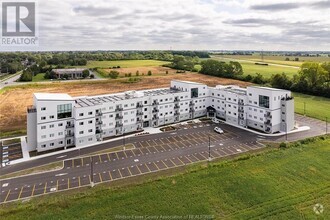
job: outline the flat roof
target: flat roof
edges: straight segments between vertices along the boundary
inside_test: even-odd
[[[34,97],[35,96],[37,100],[55,100],[53,101],[62,100],[66,100],[71,101],[75,100],[69,95],[64,93],[34,93]]]
[[[188,81],[180,80],[172,80],[172,81],[185,83],[190,84],[204,85],[205,85],[205,84],[197,82]]]
[[[107,95],[92,96],[82,97],[78,97],[75,99],[76,105],[74,106],[78,108],[81,107],[87,107],[92,106],[99,105],[103,103],[120,101],[148,96],[163,95],[176,93],[184,91],[182,91],[169,88],[161,88],[163,89],[143,90],[135,91],[111,94]],[[136,96],[134,95],[138,93],[143,93],[143,96]]]
[[[273,91],[284,91],[291,92],[289,90],[274,88],[270,87],[256,86],[248,86],[252,88],[256,88],[263,89]]]
[[[85,70],[86,69],[80,68],[72,68],[68,69],[53,69],[53,71],[59,74],[66,73],[77,72],[81,72]]]

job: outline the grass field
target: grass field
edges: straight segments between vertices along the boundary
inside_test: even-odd
[[[49,79],[45,79],[44,77],[45,73],[40,73],[35,76],[33,76],[32,81],[32,82],[36,82],[49,81]]]
[[[88,61],[87,65],[83,67],[80,66],[80,68],[85,68],[108,68],[116,66],[116,67],[119,66],[122,68],[142,67],[155,66],[159,66],[170,63],[165,61],[151,60],[119,60],[117,61]]]
[[[325,121],[326,116],[330,122],[330,99],[328,98],[315,96],[307,95],[299,93],[293,93],[295,104],[295,112],[300,114],[304,114],[304,102],[306,107],[305,109],[306,111],[306,116],[307,116],[319,119]]]
[[[248,75],[249,74],[253,76],[254,75],[257,73],[263,74],[262,75],[266,78],[270,78],[272,74],[283,73],[283,72],[287,74],[290,78],[291,77],[298,72],[298,69],[290,67],[280,66],[275,66],[267,65],[269,66],[259,65],[255,65],[254,63],[243,61],[239,61],[239,62],[242,66],[243,67],[244,75]],[[223,59],[223,57],[219,56],[213,56],[212,59],[220,60],[223,61],[227,62],[230,60],[228,59]]]
[[[145,216],[164,216],[213,215],[214,219],[330,219],[329,207],[330,199],[330,171],[329,167],[330,155],[330,138],[322,141],[320,137],[317,141],[311,142],[305,141],[304,144],[299,144],[286,149],[275,149],[253,156],[243,156],[232,161],[214,162],[210,166],[200,165],[194,165],[185,173],[170,177],[165,177],[138,185],[127,186],[115,188],[102,185],[92,189],[84,189],[77,193],[61,194],[55,194],[48,196],[35,198],[28,202],[8,204],[0,207],[0,215],[5,219],[23,219],[27,217],[31,219],[119,219],[117,215],[124,216],[143,216],[138,219],[146,219]],[[313,211],[313,206],[317,203],[324,205],[324,212],[318,216]],[[145,181],[149,180],[146,176]]]
[[[322,57],[299,57],[298,55],[299,61],[295,61],[293,60],[297,57],[295,56],[264,56],[264,58],[263,62],[277,64],[292,66],[300,67],[303,62],[311,61],[316,62],[330,62],[330,57],[320,56]],[[251,56],[247,55],[225,55],[220,57],[223,57],[235,59],[248,60],[252,61],[261,62],[262,60],[260,55],[256,54]],[[288,62],[284,60],[288,57],[290,59]]]

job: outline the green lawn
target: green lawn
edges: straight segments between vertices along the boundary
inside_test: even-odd
[[[32,81],[32,82],[36,82],[49,81],[49,79],[45,79],[44,77],[45,73],[40,73],[35,76],[33,76]]]
[[[164,64],[168,64],[169,62],[164,61],[152,60],[120,60],[116,61],[88,61],[87,65],[84,67],[89,68],[97,68],[95,67],[103,68],[107,68],[116,66],[120,66],[122,68],[142,67],[155,66],[160,66]],[[81,67],[79,68],[85,68],[83,67],[79,66]]]
[[[325,121],[326,116],[330,122],[330,99],[328,98],[316,96],[307,95],[299,93],[293,93],[295,104],[295,112],[300,114],[304,114],[304,102],[305,104],[305,110],[306,116],[307,116],[319,119]]]
[[[49,196],[36,198],[31,201],[23,203],[14,203],[0,208],[0,214],[3,219],[22,219],[26,218],[33,219],[116,219],[116,215],[127,216],[141,216],[164,215],[168,216],[205,215],[214,215],[214,219],[330,219],[330,171],[329,167],[330,155],[330,139],[323,140],[319,139],[315,142],[302,144],[282,150],[276,149],[251,157],[246,156],[233,161],[212,163],[212,166],[195,165],[189,172],[172,177],[167,177],[137,185],[115,188],[104,186],[98,186],[93,189],[86,189],[79,193],[67,195],[56,194]],[[313,211],[313,206],[317,203],[324,205],[324,214],[317,216]]]

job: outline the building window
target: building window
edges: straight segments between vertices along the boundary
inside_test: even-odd
[[[46,109],[46,107],[42,107],[41,110],[41,111],[45,111]]]
[[[92,115],[94,113],[92,112],[88,112],[88,115]]]
[[[41,117],[41,120],[46,120],[46,117]]]
[[[50,119],[54,119],[54,115],[52,115],[51,114]]]
[[[63,105],[58,105],[57,108],[57,118],[59,119],[72,117],[72,104],[61,104]],[[82,116],[84,115],[80,115],[78,116]],[[82,112],[81,114],[83,114]]]
[[[41,139],[45,139],[46,137],[46,135],[42,135],[41,138]]]
[[[61,145],[63,144],[63,141],[59,141],[58,144]]]
[[[191,91],[191,98],[198,98],[198,88],[192,88]]]
[[[54,146],[54,143],[50,143],[50,146]]]
[[[79,125],[84,125],[84,122],[79,122]]]
[[[93,141],[93,138],[89,138],[88,141]]]
[[[84,134],[84,131],[79,131],[79,134]]]
[[[54,128],[54,124],[50,124],[52,125],[49,125],[49,128]]]
[[[89,129],[88,132],[91,133],[94,131],[91,129]]]
[[[41,148],[45,148],[46,146],[46,144],[42,144],[41,147]]]
[[[58,135],[58,136],[62,136],[63,134],[63,132],[59,132]]]
[[[48,136],[53,137],[54,137],[54,133],[53,133]]]
[[[260,107],[269,108],[269,97],[267,96],[259,95],[259,105]]]
[[[41,126],[42,131],[44,129],[46,129],[46,126]]]
[[[61,127],[63,126],[63,123],[59,123],[58,126]]]

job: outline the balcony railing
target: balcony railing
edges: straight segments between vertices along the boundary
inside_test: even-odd
[[[155,117],[153,117],[152,120],[158,120],[160,118],[157,116]]]
[[[266,112],[268,113],[264,114],[264,117],[268,118],[272,118],[272,116],[270,112]]]
[[[102,121],[98,120],[100,121],[96,121],[95,124],[97,125],[101,125],[102,123]]]
[[[137,106],[137,108],[142,108],[144,106],[142,104],[138,103]]]
[[[115,119],[118,120],[124,119],[123,118],[123,116],[121,115],[116,115]]]
[[[189,105],[190,106],[194,106],[196,104],[194,102],[190,102]]]
[[[118,123],[114,126],[117,127],[122,127],[124,125],[122,123]]]
[[[174,105],[174,109],[177,109],[181,107],[178,105]]]
[[[68,124],[67,123],[66,128],[74,128],[74,124]]]
[[[65,137],[73,137],[74,135],[74,133],[70,132],[71,133],[67,133],[66,132]]]
[[[117,111],[123,111],[123,108],[121,107],[116,107],[115,111],[119,112]]]
[[[142,116],[143,114],[143,112],[139,112],[139,110],[136,115],[138,116]]]
[[[102,134],[103,130],[101,129],[96,129],[95,133],[98,134]]]
[[[179,112],[175,112],[174,115],[175,116],[179,116],[181,114]]]
[[[102,116],[102,112],[101,111],[97,111],[99,112],[96,112],[96,116]]]
[[[156,113],[160,111],[158,109],[154,109],[153,108],[152,113]]]
[[[193,108],[192,107],[189,111],[190,113],[195,112],[195,109]]]
[[[159,105],[159,102],[157,101],[155,101],[151,104],[154,106],[155,105]]]
[[[180,99],[176,97],[174,100],[174,102],[179,102],[180,100]]]

